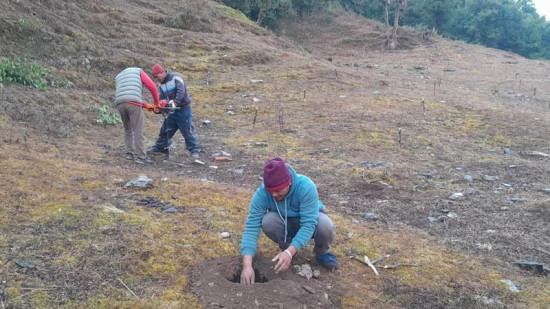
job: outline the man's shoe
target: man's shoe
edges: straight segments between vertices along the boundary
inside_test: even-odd
[[[199,152],[193,152],[192,154],[191,152],[191,157],[195,159],[201,158],[200,157],[200,156]]]
[[[133,160],[134,158],[134,154],[131,152],[126,152],[125,157],[126,160]]]
[[[146,157],[144,158],[137,157],[139,158],[136,158],[135,163],[138,164],[151,164],[154,162],[150,159]]]
[[[166,154],[168,153],[168,149],[167,148],[163,149],[158,149],[158,148],[154,146],[148,149],[147,150],[147,154]]]
[[[335,256],[330,253],[328,253],[324,255],[316,254],[316,260],[325,268],[332,271],[333,270],[338,268],[338,263],[335,257]]]

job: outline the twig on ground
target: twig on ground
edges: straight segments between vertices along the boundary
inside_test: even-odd
[[[27,288],[24,287],[20,288],[20,290],[31,291],[41,291],[39,290],[46,291],[50,291],[55,289],[55,287],[47,288]]]
[[[350,258],[356,259],[364,264],[368,265],[374,272],[376,275],[377,276],[379,275],[377,270],[376,268],[370,260],[367,255],[364,255],[363,258],[361,258],[358,256],[351,256]]]
[[[391,256],[388,254],[385,255],[371,261],[373,265]]]
[[[134,296],[139,299],[139,298],[125,283],[119,278],[116,279]]]
[[[400,264],[390,265],[385,265],[381,268],[386,269],[394,269],[401,266],[412,267],[417,267],[420,265],[416,264],[412,264],[402,263],[398,263]]]

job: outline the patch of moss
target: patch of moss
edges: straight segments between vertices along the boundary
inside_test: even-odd
[[[229,18],[237,21],[241,23],[257,29],[260,30],[260,29],[267,33],[267,31],[259,26],[251,20],[246,17],[243,13],[237,10],[227,6],[223,5],[217,5],[215,8],[218,12],[219,13],[227,18]]]

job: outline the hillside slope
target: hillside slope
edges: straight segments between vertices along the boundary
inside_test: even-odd
[[[240,13],[212,1],[67,1],[11,0],[0,3],[0,57],[33,60],[46,69],[49,85],[42,90],[6,82],[0,90],[0,183],[5,189],[0,192],[0,308],[267,308],[271,307],[380,308],[547,308],[550,304],[548,278],[519,268],[511,262],[523,259],[550,265],[549,169],[550,63],[528,60],[513,54],[436,38],[423,43],[411,29],[401,31],[402,49],[391,53],[380,50],[381,25],[338,10],[285,24],[278,36],[245,19]],[[308,282],[291,276],[272,277],[268,266],[262,270],[270,282],[242,288],[232,281],[249,200],[258,185],[263,162],[276,155],[284,158],[298,171],[313,179],[338,231],[333,250],[342,267]],[[114,100],[114,76],[126,66],[141,66],[147,73],[156,61],[184,75],[193,99],[194,120],[206,165],[197,165],[187,156],[179,135],[170,160],[156,157],[153,165],[139,165],[124,159],[121,125],[103,127],[96,122],[99,107]],[[126,181],[145,174],[154,180],[154,186],[144,191],[125,187]],[[148,114],[146,136],[151,146],[163,121],[161,116]],[[368,255],[371,260],[390,255],[377,264],[380,274],[377,278],[367,266],[347,257]],[[270,259],[278,249],[262,236],[259,255]],[[295,264],[309,263],[319,268],[309,247],[298,255]],[[231,162],[213,162],[210,156],[223,150],[233,155]],[[217,263],[226,266],[226,273],[209,273]],[[503,280],[511,280],[520,290],[515,294]],[[296,294],[280,296],[266,292],[274,289]],[[221,238],[220,232],[230,232],[230,238]],[[173,206],[177,213],[161,212]]]

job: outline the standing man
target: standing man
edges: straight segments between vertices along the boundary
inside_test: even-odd
[[[136,163],[147,163],[151,162],[147,157],[145,146],[144,127],[145,129],[145,117],[142,108],[154,110],[158,110],[159,104],[159,93],[154,83],[151,79],[141,68],[130,67],[125,69],[116,76],[115,80],[116,86],[115,101],[115,105],[121,116],[124,128],[124,139],[126,150],[126,159],[132,160],[136,157]],[[143,84],[149,89],[154,101],[154,106],[143,102],[142,94]]]
[[[163,124],[156,142],[154,146],[147,151],[151,153],[158,152],[165,152],[172,142],[170,141],[178,129],[179,129],[185,140],[186,148],[190,153],[193,158],[199,158],[200,150],[196,133],[192,122],[191,99],[181,74],[172,72],[167,72],[160,64],[155,64],[152,68],[152,73],[155,79],[159,82],[160,99],[173,100],[176,106],[180,108],[168,115]]]
[[[249,212],[244,230],[241,247],[243,259],[243,269],[241,275],[241,283],[246,285],[254,283],[255,276],[252,264],[254,255],[257,249],[257,243],[261,227],[268,238],[277,243],[282,251],[271,260],[276,263],[275,268],[276,273],[287,270],[291,264],[293,256],[307,244],[312,237],[315,242],[314,251],[316,255],[316,260],[324,267],[330,270],[336,269],[338,265],[335,256],[328,252],[335,235],[335,228],[329,217],[325,214],[324,205],[320,202],[315,184],[307,176],[299,174],[281,158],[275,157],[264,164],[263,177],[263,184],[257,189],[250,203]]]

